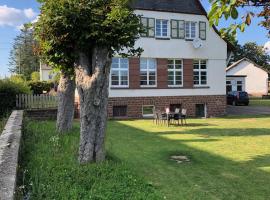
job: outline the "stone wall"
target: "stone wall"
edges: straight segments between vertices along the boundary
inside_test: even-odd
[[[13,111],[6,125],[4,130],[0,136],[0,200],[13,200],[16,186],[16,179],[18,160],[18,156],[21,137],[22,131],[21,129],[23,117],[23,111]]]
[[[195,117],[196,111],[196,104],[205,104],[207,108],[207,117],[211,117],[220,116],[226,114],[226,95],[208,95],[206,96],[178,96],[156,97],[129,97],[109,98],[108,114],[109,118],[113,118],[113,106],[127,106],[127,118],[142,118],[142,106],[147,106],[151,105],[155,106],[155,108],[160,110],[165,111],[165,108],[170,107],[170,105],[179,104],[184,108],[187,109],[187,115],[190,117]]]

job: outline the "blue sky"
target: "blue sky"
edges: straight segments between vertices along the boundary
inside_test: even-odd
[[[9,75],[8,64],[9,53],[11,49],[14,38],[19,34],[19,27],[24,23],[32,21],[36,18],[39,12],[39,4],[34,0],[1,0],[0,3],[0,77],[4,77]],[[238,39],[241,44],[243,44],[249,41],[254,41],[260,45],[264,45],[270,40],[267,36],[267,31],[263,28],[258,26],[259,20],[254,18],[252,25],[246,29],[245,33],[238,33]],[[228,26],[232,21],[226,21],[222,20],[219,26],[219,28]],[[207,11],[210,7],[207,0],[202,0],[204,6]],[[241,15],[247,12],[243,9],[241,9]]]

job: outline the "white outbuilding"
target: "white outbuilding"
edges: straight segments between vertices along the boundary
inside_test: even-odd
[[[226,69],[226,82],[227,92],[234,91],[246,91],[249,95],[254,96],[258,96],[267,95],[268,93],[268,80],[269,80],[268,76],[268,72],[260,66],[255,63],[247,58],[244,58],[234,63]]]

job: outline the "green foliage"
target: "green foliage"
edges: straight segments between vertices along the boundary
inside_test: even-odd
[[[36,71],[37,72],[32,72],[31,77],[31,81],[35,82],[40,81],[40,73]]]
[[[12,49],[10,53],[9,62],[9,66],[10,72],[18,74],[21,74],[25,76],[27,80],[31,80],[31,73],[35,71],[38,71],[39,67],[39,59],[37,55],[35,55],[34,49],[36,45],[37,45],[35,40],[34,39],[33,32],[32,28],[26,25],[21,29],[21,30],[20,34],[14,39],[14,44]]]
[[[6,79],[2,80],[0,80],[0,117],[11,111],[16,105],[16,95],[19,94],[30,94],[31,92],[29,87],[23,82],[17,82],[18,80],[16,79],[17,81]]]
[[[20,192],[24,192],[24,194],[30,194],[30,199],[36,200],[45,199],[57,199],[104,200],[125,200],[129,199],[136,200],[143,200],[141,199],[153,200],[162,199],[159,194],[152,185],[146,182],[145,179],[137,175],[134,171],[112,156],[106,162],[99,164],[95,164],[79,165],[76,154],[79,142],[78,127],[72,130],[69,134],[58,136],[53,122],[29,122],[26,126],[23,134],[22,149],[20,157],[20,178],[22,186]]]
[[[32,81],[28,83],[30,84],[29,85],[33,94],[43,94],[43,92],[49,92],[53,87],[53,83],[49,82],[41,81]]]
[[[42,1],[41,12],[42,13],[38,21],[35,25],[35,32],[40,45],[40,53],[44,61],[53,67],[72,73],[74,69],[74,64],[77,60],[80,52],[83,52],[90,57],[95,47],[106,47],[111,53],[127,51],[126,54],[133,55],[141,53],[141,48],[135,49],[134,46],[135,42],[139,37],[139,33],[143,32],[139,17],[135,15],[129,6],[127,0],[97,0],[93,1],[75,0],[63,0],[59,1],[51,0]]]
[[[244,16],[241,16],[242,20],[242,22],[238,22],[230,25],[227,30],[231,34],[235,35],[237,30],[244,32],[246,27],[250,25],[252,21],[252,18],[255,16],[262,19],[261,20],[260,25],[265,27],[269,32],[270,34],[270,28],[269,19],[270,15],[269,8],[269,1],[261,0],[255,0],[249,1],[251,0],[208,0],[211,4],[211,9],[208,15],[210,20],[210,24],[213,25],[213,24],[218,25],[221,18],[224,17],[227,21],[230,17],[231,18],[235,21],[240,17],[239,14],[238,8],[242,8],[245,7],[246,11]],[[253,7],[256,9],[249,9]]]

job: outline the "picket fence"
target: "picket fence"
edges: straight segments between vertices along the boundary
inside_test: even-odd
[[[43,94],[39,95],[21,94],[17,95],[16,96],[16,108],[19,109],[36,109],[53,108],[57,108],[58,102],[58,97],[56,96],[52,96]]]

